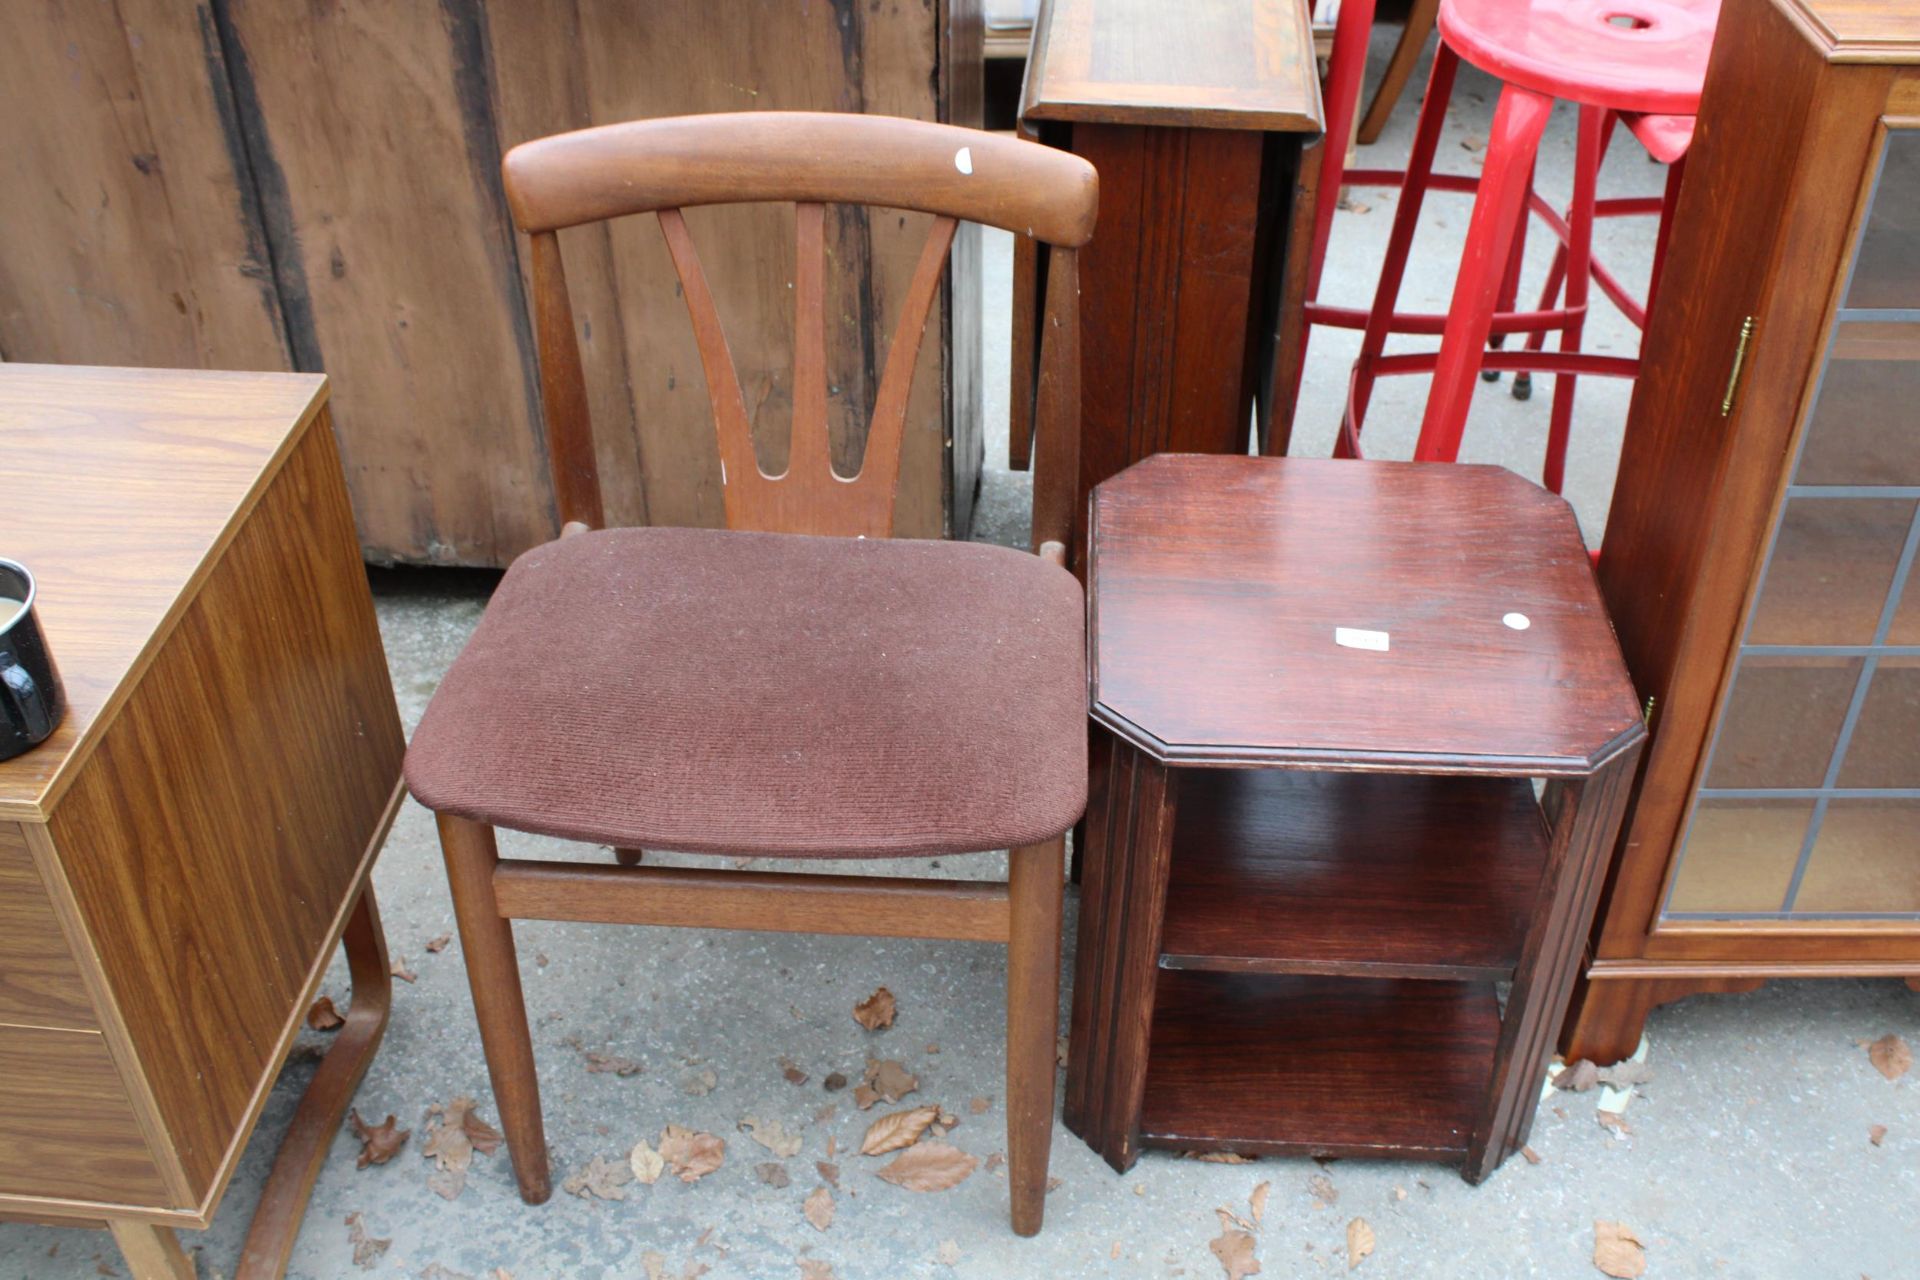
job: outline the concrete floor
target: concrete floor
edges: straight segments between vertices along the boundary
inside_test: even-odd
[[[530,1209],[515,1196],[505,1154],[475,1158],[464,1193],[449,1201],[429,1189],[422,1151],[427,1107],[467,1093],[495,1120],[457,941],[436,955],[425,944],[454,927],[429,815],[408,805],[375,873],[392,951],[419,975],[397,985],[394,1021],[357,1100],[363,1116],[397,1115],[414,1137],[391,1164],[356,1170],[357,1143],[343,1131],[319,1180],[293,1260],[292,1276],[516,1277],[800,1277],[803,1261],[826,1263],[836,1277],[1218,1276],[1216,1205],[1243,1215],[1256,1184],[1272,1184],[1256,1246],[1263,1277],[1342,1274],[1348,1221],[1364,1217],[1378,1240],[1360,1273],[1396,1277],[1590,1276],[1595,1219],[1624,1221],[1645,1242],[1649,1277],[1920,1277],[1920,1076],[1887,1082],[1859,1045],[1893,1031],[1920,1042],[1920,999],[1895,981],[1778,984],[1749,996],[1699,998],[1655,1012],[1649,1030],[1654,1076],[1630,1106],[1625,1136],[1596,1123],[1595,1094],[1558,1096],[1540,1109],[1530,1143],[1541,1163],[1515,1158],[1477,1190],[1446,1168],[1412,1163],[1278,1159],[1223,1166],[1153,1152],[1120,1178],[1063,1128],[1056,1132],[1046,1231],[1028,1242],[1007,1231],[1004,1171],[980,1171],[950,1192],[917,1195],[881,1182],[853,1149],[871,1116],[820,1085],[831,1071],[858,1077],[866,1056],[897,1058],[921,1078],[914,1102],[939,1102],[962,1117],[951,1141],[979,1158],[1004,1149],[1001,1076],[1003,953],[991,946],[528,924],[519,932],[557,1180],[677,1123],[726,1137],[726,1165],[693,1186],[667,1178],[616,1203],[564,1194]],[[378,607],[402,712],[410,727],[482,611],[481,585],[421,575],[383,585]],[[204,1277],[229,1277],[267,1165],[313,1063],[299,1053],[283,1074],[212,1230],[189,1238]],[[1627,388],[1592,379],[1582,385],[1568,490],[1592,539],[1602,528]],[[0,1277],[62,1278],[125,1274],[105,1234],[0,1225]],[[1550,386],[1524,406],[1483,384],[1462,455],[1537,475]],[[1326,296],[1365,301],[1393,207],[1392,192],[1358,192],[1337,226]],[[1353,340],[1315,335],[1294,452],[1326,454]],[[1444,196],[1431,205],[1408,303],[1444,307],[1467,204]],[[1390,382],[1375,401],[1368,438],[1375,457],[1409,453],[1426,379]],[[1471,167],[1492,108],[1488,81],[1465,71],[1443,156]],[[1005,472],[1003,455],[985,480],[981,537],[1024,538],[1026,478]],[[747,1115],[780,1120],[804,1139],[784,1189],[765,1184],[754,1167],[774,1158],[735,1127]],[[1004,351],[1009,240],[989,239],[989,352]],[[837,1216],[823,1233],[801,1215],[831,1141],[838,1144]],[[1617,224],[1600,239],[1628,280],[1644,278],[1651,228]],[[1608,167],[1603,191],[1657,191],[1661,172],[1624,142]],[[850,1007],[882,983],[899,996],[898,1024],[871,1034],[852,1021]],[[1563,113],[1543,149],[1542,185],[1564,193],[1572,137]],[[1632,333],[1605,309],[1588,333],[1591,346],[1631,351]],[[392,1243],[365,1271],[355,1265],[347,1219]],[[586,1071],[584,1050],[621,1054],[644,1065],[630,1077]],[[1404,156],[1412,122],[1406,109],[1366,164]],[[937,874],[1000,876],[1004,858],[949,859]],[[1004,361],[989,357],[989,425],[1004,421]],[[783,1057],[810,1076],[799,1086],[782,1077]],[[508,835],[509,851],[551,843]],[[994,1103],[978,1117],[964,1105],[979,1095]],[[347,994],[338,963],[327,990]]]

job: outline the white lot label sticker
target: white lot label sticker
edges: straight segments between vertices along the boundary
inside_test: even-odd
[[[957,152],[954,160],[957,170],[964,175],[971,175],[973,169],[970,148],[962,146]]]
[[[1384,631],[1341,627],[1336,627],[1334,635],[1335,643],[1343,647],[1384,652],[1389,651],[1389,633]]]
[[[1529,617],[1523,613],[1515,612],[1509,612],[1503,616],[1502,621],[1506,627],[1519,631],[1523,631],[1529,628],[1531,624]]]

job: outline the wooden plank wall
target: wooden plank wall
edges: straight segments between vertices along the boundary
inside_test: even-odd
[[[976,0],[831,0],[827,3],[593,0],[322,0],[293,6],[272,0],[118,0],[118,5],[35,0],[9,8],[9,38],[0,49],[0,159],[14,179],[0,190],[0,355],[8,359],[163,366],[322,369],[334,377],[333,412],[365,554],[373,561],[499,565],[553,532],[522,251],[501,199],[497,158],[516,141],[587,124],[678,113],[771,108],[841,110],[978,122],[980,27]],[[721,521],[718,466],[697,354],[655,221],[646,217],[563,235],[612,522],[715,525]],[[967,530],[979,464],[977,238],[957,242],[950,293],[920,358],[905,449],[899,527],[917,537]],[[792,210],[758,207],[690,212],[770,469],[783,462],[791,388]],[[920,216],[838,210],[829,236],[831,381],[836,462],[854,470],[888,337],[927,224]]]

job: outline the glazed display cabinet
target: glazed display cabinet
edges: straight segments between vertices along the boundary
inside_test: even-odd
[[[1602,549],[1599,577],[1651,724],[1646,768],[1562,1043],[1566,1053],[1608,1062],[1635,1050],[1649,1008],[1698,991],[1746,990],[1774,977],[1920,974],[1920,124],[1920,8],[1804,0],[1727,0],[1718,37]]]

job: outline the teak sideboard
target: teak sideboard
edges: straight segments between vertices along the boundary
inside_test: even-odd
[[[1566,1053],[1610,1062],[1636,1049],[1649,1008],[1696,992],[1750,989],[1775,976],[1920,975],[1920,383],[1920,8],[1845,0],[1727,0],[1722,13],[1656,311],[1651,320],[1599,564],[1599,578],[1651,725],[1646,767],[1563,1041]]]
[[[136,1276],[189,1277],[193,1270],[169,1228],[208,1226],[334,951],[345,936],[354,1000],[295,1117],[257,1209],[238,1275],[279,1275],[309,1190],[385,1025],[389,973],[367,876],[398,804],[404,743],[318,375],[155,371],[0,364],[0,545],[38,578],[37,608],[69,699],[67,718],[46,742],[0,765],[0,1217],[112,1228]]]

